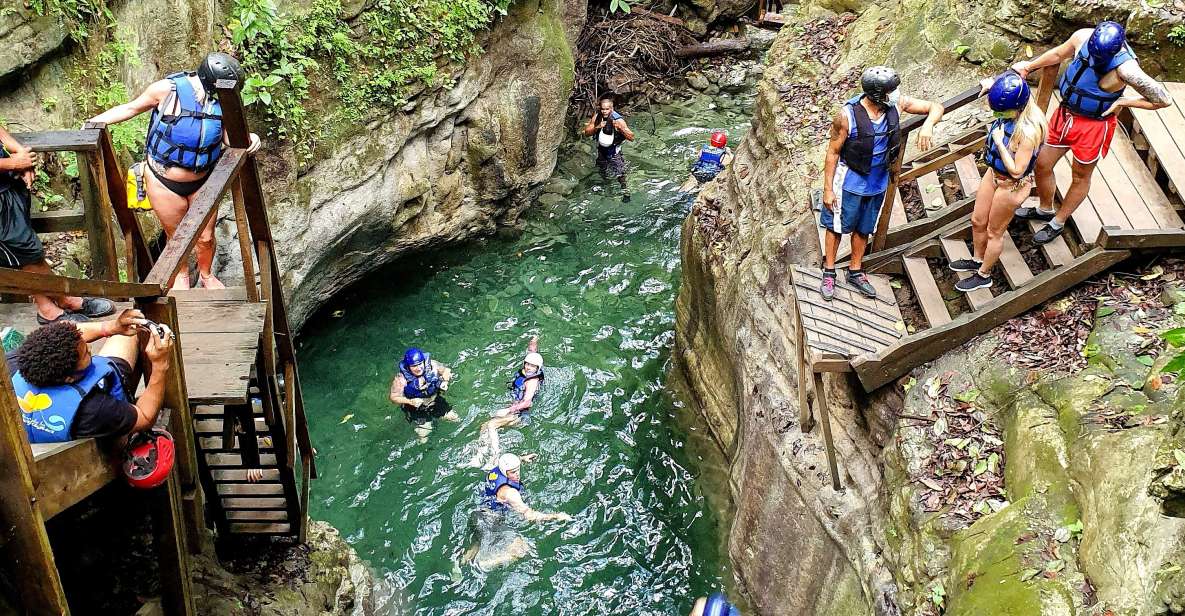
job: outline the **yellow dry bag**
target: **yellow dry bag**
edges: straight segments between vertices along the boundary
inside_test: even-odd
[[[151,210],[152,206],[147,196],[144,177],[146,162],[140,162],[134,164],[129,168],[127,176],[127,200],[129,208],[136,210]]]

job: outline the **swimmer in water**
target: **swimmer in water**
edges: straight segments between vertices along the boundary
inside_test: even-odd
[[[493,418],[482,425],[479,431],[480,435],[476,452],[470,461],[461,467],[481,468],[490,451],[497,451],[497,430],[504,427],[516,426],[520,427],[528,425],[530,420],[530,410],[541,392],[544,380],[543,359],[538,352],[538,336],[533,336],[527,345],[527,353],[522,364],[514,373],[507,386],[511,391],[511,405],[493,412]]]
[[[740,616],[740,611],[735,606],[728,602],[722,593],[717,592],[706,598],[701,597],[697,599],[689,616]]]
[[[415,347],[406,350],[403,360],[398,363],[398,370],[393,379],[390,390],[390,401],[401,406],[409,422],[413,424],[419,443],[425,443],[433,428],[433,420],[439,418],[453,422],[459,421],[459,416],[444,398],[442,392],[447,391],[452,374],[450,369],[430,358],[428,354]]]
[[[520,457],[511,453],[498,455],[496,463],[489,467],[481,489],[483,500],[482,505],[473,515],[472,526],[477,539],[464,554],[462,562],[474,564],[484,572],[513,562],[529,553],[530,547],[524,538],[508,524],[510,513],[514,512],[529,522],[537,522],[553,520],[566,522],[573,520],[570,515],[562,512],[548,513],[535,510],[525,503],[522,493],[525,489],[521,477],[521,465],[534,459],[535,455],[531,454]],[[495,431],[491,437],[497,453],[497,437]]]

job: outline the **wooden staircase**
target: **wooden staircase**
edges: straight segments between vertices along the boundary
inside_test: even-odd
[[[1185,183],[1185,131],[1166,131],[1167,125],[1185,127],[1185,114],[1176,104],[1155,112],[1139,110],[1122,118],[1109,155],[1098,163],[1087,198],[1071,217],[1065,234],[1045,245],[1035,246],[1030,237],[1043,223],[1014,220],[1005,236],[993,287],[963,294],[953,289],[953,282],[970,274],[950,272],[948,262],[971,257],[971,212],[983,172],[977,159],[985,140],[987,124],[974,127],[945,144],[903,163],[897,181],[891,184],[864,268],[879,291],[875,302],[820,302],[816,291],[821,273],[817,268],[793,267],[792,276],[799,333],[800,371],[814,373],[814,397],[827,442],[834,487],[841,490],[827,423],[827,405],[819,375],[828,372],[852,372],[868,392],[887,384],[920,365],[1104,271],[1139,251],[1185,248],[1185,226],[1176,208],[1181,200],[1170,198],[1178,181]],[[1055,167],[1058,204],[1070,185],[1070,162],[1064,157]],[[806,386],[799,390],[804,431],[814,425]],[[977,87],[944,103],[950,109],[965,105],[979,97]],[[1048,101],[1055,70],[1044,72],[1039,100]],[[885,314],[901,314],[900,321],[891,324],[899,336],[884,336]],[[1185,84],[1170,84],[1181,92],[1185,104]],[[818,209],[821,200],[817,192],[812,195]],[[1025,205],[1036,205],[1035,193]],[[911,130],[921,122],[902,125]]]

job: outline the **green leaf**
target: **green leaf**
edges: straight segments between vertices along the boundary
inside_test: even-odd
[[[260,91],[258,95],[260,101],[261,101],[266,105],[270,105],[272,102],[272,96],[269,92],[265,91]]]
[[[973,469],[973,476],[978,476],[984,473],[988,470],[988,462],[985,460],[978,460]]]
[[[1044,570],[1047,572],[1054,572],[1061,571],[1065,566],[1065,562],[1060,559],[1055,559],[1045,564]]]
[[[907,392],[914,387],[917,383],[916,378],[911,376],[908,380],[903,386],[903,391]]]
[[[956,55],[961,56],[968,52],[970,50],[970,46],[962,44],[954,46],[953,51]]]
[[[1116,312],[1115,308],[1107,306],[1102,306],[1097,309],[1096,313],[1096,317],[1100,318],[1108,316]]]
[[[971,388],[954,395],[953,398],[958,401],[968,403],[974,403],[980,394],[979,389]]]
[[[272,74],[267,77],[263,82],[264,87],[270,87],[275,85],[279,83],[282,78],[278,75]]]
[[[1179,449],[1174,449],[1173,454],[1178,466],[1185,469],[1185,450]]]
[[[999,453],[993,452],[988,456],[987,463],[989,472],[996,473],[998,470],[998,466],[1000,458]]]
[[[255,91],[250,91],[245,87],[241,93],[242,101],[244,105],[250,105],[256,101],[257,97],[254,92]]]
[[[1185,352],[1182,352],[1169,361],[1162,369],[1162,373],[1178,373],[1185,369]]]
[[[1078,534],[1083,531],[1083,524],[1080,518],[1066,528],[1069,528],[1072,533]]]
[[[1137,356],[1137,360],[1142,364],[1146,366],[1151,367],[1155,361],[1152,356],[1144,355],[1140,355],[1142,356]]]
[[[1161,337],[1171,345],[1175,347],[1180,347],[1185,346],[1185,327],[1171,329],[1162,333]]]

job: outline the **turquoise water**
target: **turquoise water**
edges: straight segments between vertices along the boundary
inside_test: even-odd
[[[299,354],[321,479],[314,484],[312,516],[332,523],[386,582],[391,613],[533,615],[686,614],[693,598],[728,584],[720,521],[705,505],[704,492],[720,481],[703,477],[705,452],[686,446],[702,433],[667,388],[674,323],[673,304],[679,282],[679,230],[691,202],[675,192],[708,130],[674,132],[695,127],[726,127],[734,144],[747,128],[750,100],[720,96],[628,116],[639,141],[626,147],[633,201],[623,204],[615,187],[593,174],[587,144],[565,146],[556,177],[578,180],[575,191],[559,202],[531,210],[520,238],[489,240],[403,261],[376,274],[328,308],[304,329]],[[481,423],[507,402],[507,384],[531,334],[539,334],[547,380],[542,401],[533,409],[531,426],[502,431],[503,450],[539,453],[539,461],[523,466],[527,502],[537,510],[570,512],[575,521],[513,525],[532,548],[526,558],[487,573],[459,562],[470,540],[469,526],[483,472],[458,466],[470,460]],[[462,417],[460,423],[438,423],[427,444],[418,444],[411,426],[387,398],[396,359],[412,344],[422,346],[456,373],[446,397]]]

